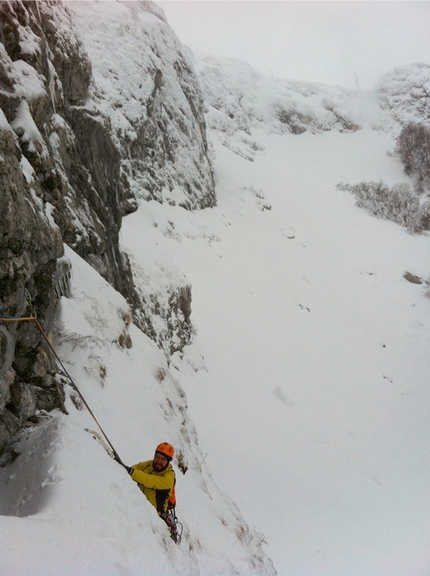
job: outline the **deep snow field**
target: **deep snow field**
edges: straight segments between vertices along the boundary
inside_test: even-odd
[[[123,231],[123,242],[139,259],[139,245],[163,257],[166,266],[178,266],[192,284],[195,340],[182,360],[176,358],[177,377],[187,393],[190,413],[199,433],[200,445],[216,483],[235,501],[249,523],[265,538],[277,572],[284,576],[426,576],[430,569],[430,483],[429,382],[430,304],[422,286],[409,283],[403,277],[405,270],[427,279],[430,268],[430,240],[428,235],[412,236],[395,223],[376,219],[354,205],[354,197],[336,189],[336,183],[383,179],[389,185],[405,180],[400,164],[386,153],[394,148],[394,141],[384,133],[365,129],[353,134],[257,135],[266,150],[250,163],[215,143],[218,208],[194,214],[152,203],[127,218]]]

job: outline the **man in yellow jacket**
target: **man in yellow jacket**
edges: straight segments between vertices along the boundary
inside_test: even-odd
[[[172,496],[174,496],[175,474],[170,463],[174,454],[174,448],[165,441],[157,446],[153,460],[138,463],[130,468],[129,473],[131,477],[138,485],[149,501],[156,509],[161,518],[166,513],[169,507],[169,497],[172,501]]]

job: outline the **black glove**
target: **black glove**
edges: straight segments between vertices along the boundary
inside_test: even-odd
[[[125,468],[129,475],[130,473],[130,476],[133,472],[133,468],[128,466],[123,463],[118,454],[114,453],[113,459]]]

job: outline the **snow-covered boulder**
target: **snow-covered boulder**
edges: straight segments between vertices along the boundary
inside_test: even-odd
[[[388,113],[396,123],[398,127],[398,131],[405,125],[409,123],[421,124],[426,126],[430,125],[430,65],[422,63],[416,63],[397,67],[393,70],[382,77],[377,86],[377,91],[381,108]]]

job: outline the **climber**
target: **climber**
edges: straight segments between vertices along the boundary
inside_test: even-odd
[[[174,455],[174,448],[165,441],[157,446],[153,460],[141,462],[130,467],[126,467],[131,477],[138,485],[138,486],[152,505],[156,508],[159,516],[165,521],[169,528],[172,539],[179,545],[181,539],[182,527],[178,522],[175,512],[176,499],[175,494],[175,473],[171,465],[171,461]],[[181,528],[180,534],[177,529],[178,524]]]

